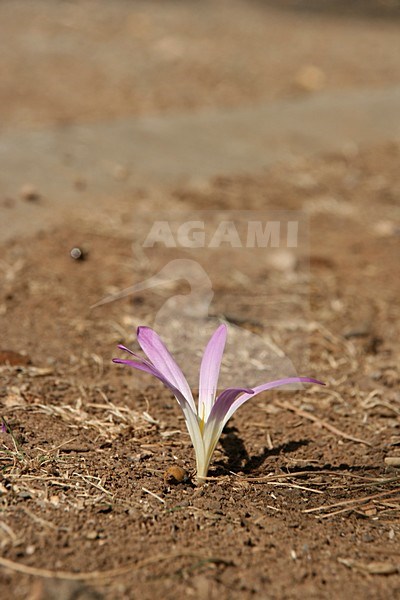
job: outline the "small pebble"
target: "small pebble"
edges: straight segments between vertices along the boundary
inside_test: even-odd
[[[86,254],[82,249],[78,247],[75,247],[71,249],[70,254],[71,258],[72,258],[75,260],[85,260],[87,255]]]
[[[164,480],[167,485],[175,485],[184,482],[188,479],[188,474],[184,469],[180,467],[175,465],[170,467],[165,471],[164,476]]]
[[[74,186],[76,190],[81,191],[85,190],[87,186],[87,183],[85,179],[80,177],[77,177],[74,181]]]
[[[40,195],[37,189],[31,184],[26,184],[21,187],[20,192],[20,196],[23,200],[28,201],[37,201],[40,199]]]
[[[384,461],[386,465],[396,467],[400,467],[400,456],[393,456],[391,457],[385,457]]]
[[[2,201],[2,206],[5,208],[10,209],[14,207],[15,203],[14,199],[6,197]]]
[[[30,364],[31,360],[29,356],[12,350],[0,350],[0,365],[21,366],[26,366]]]
[[[321,90],[324,86],[326,81],[326,76],[324,72],[319,68],[314,65],[305,65],[300,68],[295,77],[295,82],[297,86],[306,91],[311,92],[317,91]]]
[[[395,222],[387,220],[381,220],[376,223],[373,228],[376,235],[380,237],[390,237],[396,235],[399,229]]]
[[[113,170],[113,176],[115,180],[120,181],[125,181],[129,176],[129,172],[128,168],[122,165],[116,165]]]

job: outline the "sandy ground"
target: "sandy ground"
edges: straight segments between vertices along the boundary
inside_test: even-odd
[[[394,101],[400,74],[398,3],[376,2],[333,10],[329,2],[317,11],[313,2],[285,2],[283,11],[272,2],[35,2],[2,2],[0,6],[0,61],[1,151],[8,165],[0,176],[0,197],[3,238],[0,248],[0,412],[2,427],[0,434],[0,595],[17,599],[248,598],[395,598],[400,594],[399,523],[400,495],[399,294],[400,188],[398,120]],[[176,269],[169,286],[157,286],[91,309],[98,300],[152,276],[174,260],[197,266],[203,275],[200,300],[208,277],[214,294],[207,309],[213,325],[221,321],[277,351],[265,367],[266,380],[287,369],[322,379],[327,387],[311,386],[295,392],[269,392],[244,405],[231,420],[214,455],[207,484],[196,486],[193,451],[179,407],[169,392],[149,376],[110,363],[119,343],[135,346],[135,326],[153,321],[176,295],[189,297],[199,280]],[[241,247],[143,247],[143,242],[156,219],[179,224],[190,219],[204,220],[209,237],[222,219],[244,225],[250,220],[299,222],[301,235],[297,245],[264,250]],[[173,123],[183,115],[193,129],[202,122],[215,123],[215,154],[210,133],[199,155],[201,135],[174,151],[181,168],[162,181],[161,133],[177,135]],[[167,315],[171,332],[186,334],[174,350],[189,370],[199,364],[206,320],[196,308],[189,317],[175,308]],[[146,175],[117,148],[120,138],[127,152],[137,152],[137,138],[125,139],[118,123],[143,128],[149,118],[159,123],[142,145],[155,165]],[[224,365],[233,385],[242,385],[248,363],[257,366],[258,346],[237,344],[228,350]],[[354,126],[375,92],[394,104],[383,116],[362,127]],[[317,114],[325,98],[332,102],[332,122],[314,146],[306,134],[308,118],[319,132]],[[189,478],[176,486],[165,482],[164,472],[174,464],[185,468]],[[109,164],[102,163],[104,144],[94,149],[98,130],[112,139]],[[256,142],[270,147],[263,160],[252,160],[250,126]],[[289,103],[293,111],[306,104],[302,129],[284,107]],[[248,114],[246,146],[239,145],[242,110]],[[196,177],[196,161],[206,154],[212,168]],[[89,130],[94,145],[85,145],[77,133]],[[222,139],[230,151],[229,160],[221,164]],[[82,248],[83,260],[71,259],[72,247]],[[70,157],[71,141],[85,149]],[[275,145],[277,124],[282,125],[281,143]],[[279,115],[269,129],[265,115]]]

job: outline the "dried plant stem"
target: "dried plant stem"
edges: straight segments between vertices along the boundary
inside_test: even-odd
[[[73,572],[32,567],[6,558],[0,557],[0,566],[23,574],[52,579],[61,579],[75,581],[86,581],[102,579],[111,579],[117,576],[141,569],[154,563],[169,562],[175,559],[184,558],[194,558],[202,561],[209,562],[231,564],[230,561],[216,557],[200,555],[195,553],[182,551],[167,555],[163,554],[156,555],[137,562],[130,562],[122,566],[103,571]]]
[[[397,493],[399,494],[400,488],[394,488],[396,489],[386,491],[371,495],[360,498],[355,498],[346,500],[336,503],[329,505],[322,505],[322,506],[304,510],[303,513],[311,513],[324,510],[329,510],[331,509],[353,504],[358,504],[362,503],[379,498]]]
[[[308,412],[298,408],[286,401],[280,401],[276,400],[275,404],[280,407],[291,411],[297,414],[302,417],[307,419],[330,431],[336,435],[343,438],[354,442],[363,444],[372,447],[371,443],[367,441],[350,435],[340,430],[329,423],[320,419]]]

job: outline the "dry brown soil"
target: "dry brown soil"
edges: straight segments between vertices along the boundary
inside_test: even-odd
[[[215,178],[198,187],[141,188],[113,201],[99,214],[71,215],[61,226],[10,240],[0,246],[0,417],[0,596],[5,599],[247,599],[386,599],[400,597],[400,398],[399,343],[400,146],[397,139],[383,144],[277,165],[262,174]],[[19,41],[46,40],[32,70],[11,49],[7,66],[11,84],[1,86],[0,100],[9,128],[68,120],[96,119],[172,108],[234,105],[293,92],[295,71],[317,55],[331,87],[390,85],[398,81],[398,22],[276,11],[252,30],[261,3],[233,4],[217,2],[214,28],[205,39],[206,16],[191,18],[190,3],[171,3],[169,10],[154,3],[102,3],[2,2],[0,22],[15,50]],[[154,274],[135,246],[136,208],[145,208],[145,223],[151,223],[158,211],[237,210],[297,210],[309,221],[309,249],[277,269],[261,261],[252,267],[250,290],[274,290],[274,298],[295,298],[293,321],[279,322],[272,335],[280,347],[296,350],[298,371],[324,380],[326,388],[310,387],[294,394],[274,391],[250,401],[232,418],[215,453],[207,483],[198,487],[192,478],[176,486],[164,484],[165,469],[180,464],[193,476],[194,455],[179,407],[169,392],[151,377],[111,364],[118,343],[133,344],[135,324],[148,322],[171,291],[147,292],[93,309],[89,307],[106,294]],[[244,253],[235,252],[232,273],[212,282],[216,290],[213,314],[265,335],[262,306],[252,313]],[[82,43],[100,69],[90,68],[98,89],[94,93],[83,62],[74,69],[46,49],[46,42],[62,28],[65,45]],[[45,88],[31,88],[36,72],[45,78],[64,67],[74,101],[46,97]],[[104,59],[106,36],[121,39],[120,54]],[[10,220],[15,206],[29,199],[0,198]],[[276,62],[257,51],[266,38],[276,52]],[[141,82],[132,97],[127,62],[132,57],[131,73]],[[291,27],[298,31],[299,47],[283,42]],[[75,245],[84,248],[86,260],[73,260],[69,252]],[[102,68],[115,77],[115,87],[102,84]],[[34,200],[37,211],[47,211],[49,199]],[[243,55],[237,56],[236,27],[242,37]],[[192,69],[186,42],[199,63]],[[257,74],[266,67],[272,72],[262,81]],[[220,36],[224,15],[230,14],[224,35]],[[296,18],[304,20],[305,29],[295,26]],[[136,55],[136,44],[149,60]],[[379,39],[379,54],[370,46]],[[315,33],[323,23],[326,35]],[[250,75],[245,61],[254,64]],[[159,71],[160,56],[166,69]]]

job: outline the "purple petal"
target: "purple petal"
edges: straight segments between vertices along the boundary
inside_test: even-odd
[[[249,398],[255,393],[254,390],[247,388],[227,388],[219,395],[213,407],[209,416],[209,420],[213,420],[222,421],[230,408],[233,402],[235,401],[239,394],[246,394]]]
[[[118,348],[134,356],[138,356],[133,351],[121,344],[120,345],[119,343]]]
[[[316,379],[303,377],[293,377],[274,381],[255,387],[253,390],[241,388],[229,388],[223,391],[217,399],[212,409],[203,434],[206,453],[207,464],[209,464],[216,445],[226,423],[236,410],[245,402],[263,391],[284,385],[296,383],[313,383],[326,385]]]
[[[138,360],[138,361],[129,360],[127,359],[114,358],[113,357],[112,362],[118,364],[124,364],[151,374],[159,379],[160,379],[158,371],[156,375],[155,369],[150,366],[150,365]],[[161,379],[163,383],[165,382]]]
[[[158,379],[169,389],[173,392],[184,414],[186,425],[194,447],[196,452],[196,461],[204,461],[204,445],[199,424],[197,413],[191,406],[187,398],[155,367],[147,361],[138,357],[138,361],[116,358],[112,361],[117,364],[124,364],[153,375]],[[132,351],[123,347],[122,349],[128,351],[131,355],[136,356]]]
[[[324,383],[313,378],[303,377],[292,377],[273,381],[257,386],[252,390],[253,394],[246,393],[237,398],[232,401],[229,408],[225,402],[227,410],[224,420],[224,425],[228,421],[237,409],[249,399],[264,391],[289,384],[304,383],[313,383],[321,385],[325,385]]]
[[[207,464],[209,464],[216,445],[220,437],[226,421],[224,419],[227,411],[239,394],[245,393],[250,397],[253,393],[252,389],[244,388],[228,388],[219,395],[212,409],[205,426],[203,434],[204,440],[204,444],[206,452]]]
[[[140,359],[137,361],[126,359],[115,358],[111,360],[117,364],[122,364],[127,365],[150,374],[154,376],[158,379],[169,389],[173,392],[184,413],[188,407],[193,414],[194,414],[197,421],[197,413],[193,411],[187,399],[170,381],[166,379],[162,373],[158,371],[155,367],[146,361]],[[128,351],[132,354],[134,353]]]
[[[142,326],[137,329],[137,337],[139,344],[158,372],[173,386],[184,396],[192,409],[196,414],[196,409],[191,390],[184,375],[172,356],[169,352],[159,336],[151,328]]]
[[[158,379],[169,389],[173,392],[177,399],[180,405],[185,404],[189,404],[186,398],[181,393],[169,380],[165,378],[163,374],[159,371],[151,364],[146,361],[141,359],[139,356],[137,362],[129,359],[125,359],[115,358],[111,361],[115,363],[127,365],[150,374],[154,376]],[[128,351],[132,354],[134,353]]]
[[[153,375],[154,373],[155,368],[153,364],[143,357],[133,352],[133,351],[126,347],[122,345],[118,345],[118,348],[124,351],[129,353],[129,354],[137,359],[137,361],[133,361],[134,363],[138,362],[148,366],[151,371]],[[121,362],[120,359],[113,359],[113,362]],[[126,363],[122,360],[123,364],[130,364],[129,361]]]
[[[199,408],[198,412],[199,416],[203,421],[207,421],[215,400],[221,363],[226,341],[227,333],[226,325],[223,324],[219,326],[210,339],[205,349],[202,360],[200,369],[199,388]]]

